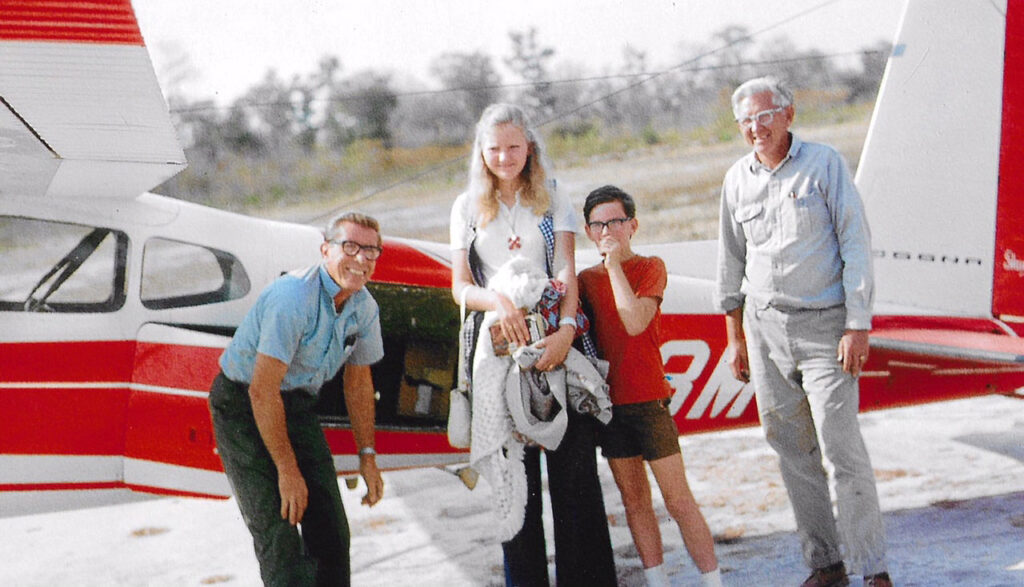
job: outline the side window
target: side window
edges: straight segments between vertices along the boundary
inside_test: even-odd
[[[11,216],[0,216],[0,311],[73,312],[114,312],[125,302],[125,270],[128,242],[127,235],[122,232],[105,228]]]
[[[147,309],[166,309],[217,303],[244,297],[250,290],[250,281],[243,267],[236,257],[226,252],[189,243],[161,238],[151,238],[146,242],[143,253],[141,289],[141,301]]]

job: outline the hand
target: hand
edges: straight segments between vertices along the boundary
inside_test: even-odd
[[[598,249],[603,257],[603,262],[606,268],[613,265],[621,265],[623,255],[625,254],[625,250],[621,243],[614,237],[610,234],[605,234],[598,243]]]
[[[855,377],[859,376],[869,356],[869,331],[865,330],[851,330],[847,329],[844,333],[840,341],[837,351],[837,360],[843,362],[843,371],[849,373]]]
[[[507,297],[499,293],[495,293],[498,300],[498,304],[496,312],[501,329],[506,339],[518,346],[526,346],[531,343],[528,330],[523,312]]]
[[[745,339],[740,341],[731,343],[728,346],[729,365],[733,375],[736,379],[745,383],[750,383],[750,378],[748,354],[745,343]]]
[[[361,503],[370,507],[374,506],[381,498],[383,493],[383,482],[380,471],[377,467],[374,455],[364,455],[360,457],[360,472],[367,486],[367,492],[362,499]]]
[[[541,356],[536,362],[533,367],[536,371],[550,371],[563,364],[570,350],[573,341],[575,337],[575,328],[566,327],[560,327],[557,331],[537,342],[536,348],[545,349]]]
[[[296,467],[278,472],[279,491],[281,499],[281,517],[294,526],[301,522],[305,510],[308,504],[308,489],[305,481],[299,469]]]

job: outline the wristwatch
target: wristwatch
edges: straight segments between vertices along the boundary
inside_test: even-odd
[[[358,454],[360,457],[368,455],[372,455],[374,456],[377,454],[374,447],[370,446],[366,446],[368,447],[363,447],[359,449]]]
[[[566,326],[566,325],[571,326],[574,328],[577,326],[577,322],[575,318],[569,317],[562,317],[558,323],[559,327]]]

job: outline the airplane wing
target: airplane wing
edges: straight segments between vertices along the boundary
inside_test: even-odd
[[[0,195],[65,198],[105,197],[132,198],[162,183],[183,169],[186,164],[129,0],[112,0],[102,4],[65,1],[44,2],[0,2]]]
[[[1004,334],[970,332],[948,329],[876,328],[871,331],[871,347],[917,355],[984,363],[1012,365],[1017,370],[1024,372],[1024,339]]]

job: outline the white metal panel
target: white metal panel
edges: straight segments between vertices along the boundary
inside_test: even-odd
[[[46,194],[57,197],[131,197],[158,185],[185,167],[185,161],[145,47],[125,45],[26,42],[0,42],[0,95],[14,113],[61,161],[56,180],[51,183]]]
[[[231,489],[226,475],[219,471],[211,471],[133,458],[124,458],[124,477],[127,484],[175,491],[196,493],[213,496],[231,497]]]
[[[123,478],[123,457],[119,456],[42,455],[0,455],[0,484],[60,484],[77,483],[82,484],[120,482]]]
[[[43,144],[6,104],[0,103],[0,196],[10,196],[14,194],[44,194],[60,162],[56,155]]]
[[[883,82],[856,179],[866,204],[873,237],[878,301],[966,315],[988,316],[990,312],[1001,119],[1005,1],[977,0],[927,0],[909,2]]]
[[[322,236],[316,228],[245,216],[152,194],[144,194],[131,200],[86,200],[64,199],[48,201],[25,197],[0,198],[0,215],[10,215],[87,224],[124,231],[130,239],[127,266],[128,294],[124,306],[114,313],[74,314],[74,321],[61,313],[0,312],[0,342],[96,340],[133,340],[142,325],[151,322],[236,327],[263,289],[283,272],[319,262]],[[251,289],[244,297],[220,303],[159,310],[144,308],[139,298],[143,252],[146,241],[154,237],[179,241],[226,251],[240,260],[250,280]]]

